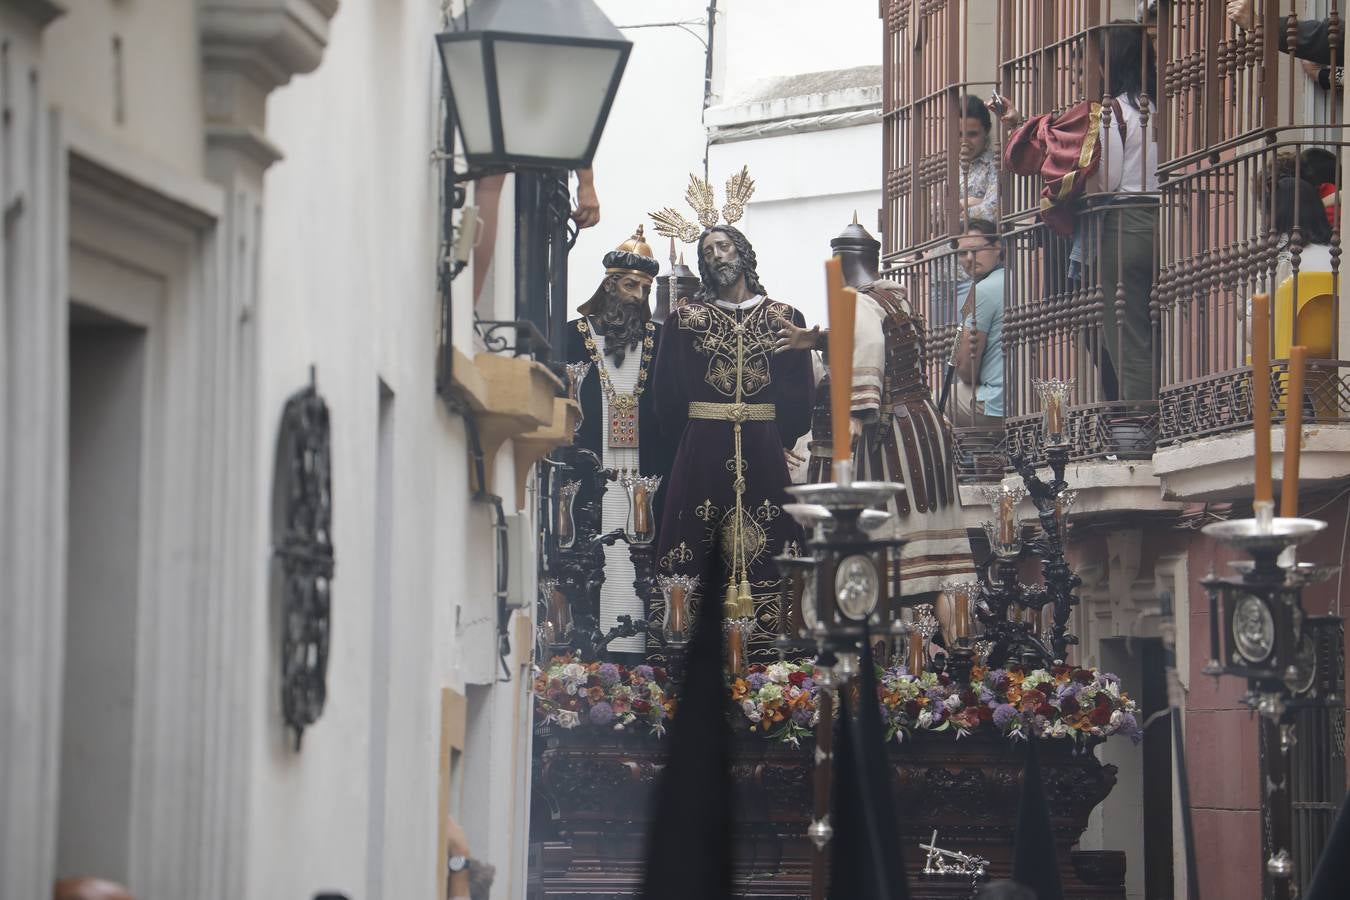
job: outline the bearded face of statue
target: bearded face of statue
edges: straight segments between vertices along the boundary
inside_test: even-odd
[[[622,365],[625,355],[637,347],[645,335],[645,328],[649,283],[634,274],[618,273],[607,276],[598,291],[601,301],[595,323],[600,333],[606,338],[605,353],[613,358],[615,365]]]

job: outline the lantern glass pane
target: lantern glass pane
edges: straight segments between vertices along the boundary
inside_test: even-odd
[[[617,47],[581,47],[497,39],[494,43],[503,129],[504,150],[509,155],[555,160],[583,161],[595,131],[622,55]]]
[[[486,77],[484,69],[482,44],[477,40],[466,39],[441,42],[440,47],[450,85],[465,151],[470,154],[487,154],[493,151]]]

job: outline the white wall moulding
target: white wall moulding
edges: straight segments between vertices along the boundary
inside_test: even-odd
[[[270,82],[267,90],[286,84],[293,75],[311,72],[319,65],[328,40],[329,21],[338,9],[338,0],[200,0],[199,15],[203,57],[207,67],[231,67],[248,73],[259,83]]]

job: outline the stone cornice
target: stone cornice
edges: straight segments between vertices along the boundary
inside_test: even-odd
[[[199,20],[203,60],[207,69],[226,68],[245,73],[266,91],[285,84],[293,75],[311,72],[318,66],[327,43],[329,21],[338,8],[338,0],[201,0]]]

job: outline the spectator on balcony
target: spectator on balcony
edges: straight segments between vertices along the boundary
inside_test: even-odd
[[[983,101],[968,94],[961,99],[960,188],[963,192],[964,220],[979,219],[994,222],[998,220],[999,186],[997,156],[990,140],[992,122],[989,110]]]
[[[1299,176],[1316,187],[1329,226],[1335,229],[1339,216],[1339,191],[1337,185],[1337,175],[1339,168],[1337,155],[1322,147],[1308,147],[1303,150],[1299,159]]]
[[[1103,121],[1101,136],[1104,146],[1099,176],[1101,192],[1113,195],[1104,213],[1095,267],[1103,295],[1102,341],[1106,352],[1101,365],[1103,395],[1109,400],[1145,401],[1154,399],[1153,338],[1148,306],[1156,274],[1155,242],[1159,223],[1157,168],[1157,149],[1150,122],[1157,114],[1151,98],[1157,97],[1155,56],[1143,26],[1132,23],[1114,23],[1108,37],[1107,82],[1111,97],[1110,118],[1120,121]],[[1123,292],[1124,308],[1116,306]]]
[[[998,158],[990,139],[992,121],[989,110],[983,101],[967,94],[960,99],[961,114],[959,155],[960,169],[958,189],[962,197],[962,224],[975,219],[996,222],[998,218],[999,185]],[[943,251],[939,251],[933,276],[928,323],[931,327],[938,328],[957,320],[957,312],[965,303],[973,282],[964,268]]]
[[[1299,272],[1332,272],[1331,250],[1332,228],[1326,217],[1318,188],[1311,180],[1284,175],[1278,178],[1275,190],[1274,227],[1279,237],[1279,252],[1274,284],[1278,285],[1293,274],[1294,231],[1298,228]]]
[[[1340,34],[1335,47],[1331,45],[1330,19],[1316,20],[1301,20],[1297,22],[1295,40],[1292,50],[1289,46],[1285,16],[1280,16],[1277,37],[1280,51],[1323,66],[1343,66],[1346,29],[1344,19],[1340,24]],[[1244,30],[1253,30],[1256,23],[1255,0],[1227,0],[1227,17]]]
[[[957,426],[1002,427],[1004,414],[1004,362],[1003,339],[1004,286],[1003,251],[996,225],[988,220],[972,219],[967,222],[964,236],[959,240],[957,259],[973,283],[963,310],[965,339],[956,341],[954,364],[957,378],[953,395],[953,423]]]

